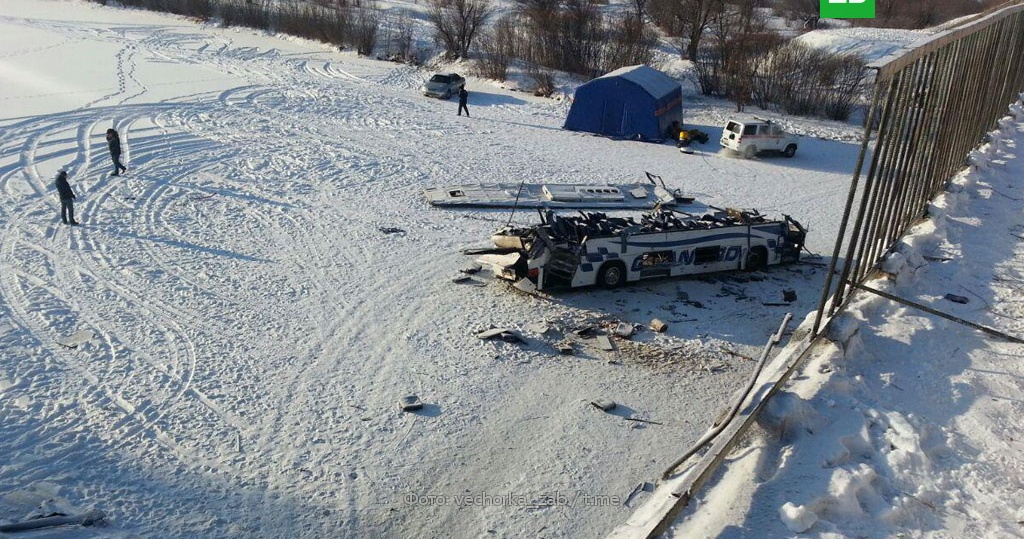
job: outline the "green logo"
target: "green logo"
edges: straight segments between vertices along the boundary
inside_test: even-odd
[[[875,18],[875,0],[820,0],[820,14],[821,18],[851,19],[852,18]]]

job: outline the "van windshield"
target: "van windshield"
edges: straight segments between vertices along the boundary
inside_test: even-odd
[[[732,121],[729,121],[725,129],[728,131],[736,133],[740,133],[741,128],[740,124],[737,123]]]

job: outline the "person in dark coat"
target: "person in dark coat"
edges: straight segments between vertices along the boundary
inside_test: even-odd
[[[666,134],[668,139],[674,142],[678,141],[682,130],[682,128],[679,121],[672,121],[671,125],[667,128]]]
[[[111,128],[106,131],[106,138],[111,156],[114,164],[114,171],[111,176],[118,176],[120,172],[126,171],[126,167],[120,162],[121,148],[120,140],[117,131]]]
[[[69,184],[67,177],[67,171],[61,170],[57,175],[55,183],[61,203],[61,219],[64,224],[76,225],[80,224],[74,218],[74,212],[73,201],[76,197]]]
[[[467,109],[468,92],[463,85],[459,91],[459,104],[458,115],[461,116],[464,109],[466,116],[469,117],[468,107]]]

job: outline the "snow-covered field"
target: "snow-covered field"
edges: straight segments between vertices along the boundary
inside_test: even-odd
[[[744,381],[756,353],[781,320],[781,291],[796,289],[798,317],[815,307],[824,269],[813,264],[773,270],[764,281],[745,281],[732,276],[647,283],[614,291],[582,291],[541,298],[516,293],[503,283],[451,281],[469,261],[460,248],[483,245],[508,212],[446,211],[426,206],[421,189],[453,182],[551,182],[640,181],[648,169],[707,204],[790,214],[810,227],[809,249],[830,253],[858,148],[855,128],[820,122],[790,125],[805,136],[795,158],[734,159],[714,152],[730,104],[692,99],[685,120],[712,135],[705,152],[686,157],[672,146],[610,140],[561,130],[566,106],[469,78],[471,118],[455,116],[456,104],[422,97],[416,89],[429,72],[361,58],[305,41],[201,25],[180,18],[71,1],[0,0],[0,443],[0,523],[51,512],[79,513],[94,506],[109,514],[105,528],[65,532],[74,537],[596,537],[626,518],[645,494],[626,500],[638,482],[652,479],[698,437]],[[654,316],[671,324],[666,335],[642,334],[610,355],[581,340],[575,356],[556,356],[538,321],[563,334],[588,323],[619,320],[646,325]],[[68,170],[81,227],[62,226],[52,178],[61,167]],[[102,133],[111,126],[121,132],[128,174],[114,178]],[[494,324],[521,329],[527,344],[480,342],[473,333]],[[395,401],[414,392],[428,404],[420,414],[401,413]],[[598,397],[621,403],[615,414],[604,414],[587,403]],[[533,223],[534,214],[518,211],[513,222]]]

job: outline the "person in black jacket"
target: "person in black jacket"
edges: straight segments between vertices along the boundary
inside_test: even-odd
[[[459,94],[459,104],[458,115],[461,116],[464,109],[468,118],[469,116],[468,107],[467,109],[468,92],[463,85],[463,87],[460,87]]]
[[[120,172],[126,171],[126,167],[120,162],[121,148],[120,140],[117,131],[111,128],[106,131],[106,138],[111,156],[114,164],[114,171],[111,176],[118,176]]]
[[[74,212],[73,201],[76,197],[69,184],[67,178],[67,171],[61,170],[57,175],[55,183],[61,202],[61,219],[64,224],[76,225],[80,224],[74,218]]]

